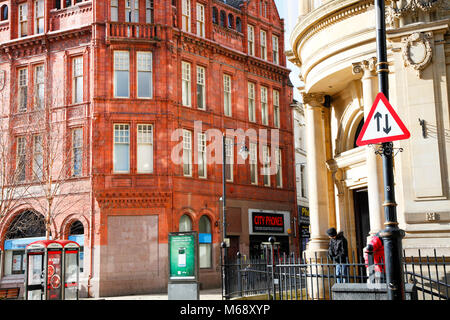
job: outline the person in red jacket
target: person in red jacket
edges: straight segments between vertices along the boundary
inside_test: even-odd
[[[366,267],[369,267],[369,278],[370,282],[385,282],[385,277],[384,254],[384,248],[383,241],[379,233],[373,235],[370,240],[368,244],[364,250],[364,256]],[[373,255],[373,264],[369,265],[369,255]],[[374,274],[371,272],[371,268],[373,268]],[[371,278],[375,275],[375,281]]]

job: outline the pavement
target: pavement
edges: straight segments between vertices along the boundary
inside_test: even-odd
[[[115,296],[109,297],[87,298],[80,298],[80,300],[168,300],[168,293],[158,293],[156,294],[141,294],[137,295]],[[220,287],[215,289],[200,290],[200,300],[222,300],[222,291]]]

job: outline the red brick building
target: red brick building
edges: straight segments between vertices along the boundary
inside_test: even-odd
[[[247,137],[244,142],[251,154],[244,163],[238,152],[242,144],[231,136],[227,153],[227,217],[227,236],[230,240],[230,256],[238,251],[247,256],[258,253],[260,243],[274,233],[284,250],[298,250],[298,238],[291,103],[292,94],[284,52],[284,26],[273,0],[174,0],[170,1],[132,0],[21,0],[0,2],[0,83],[2,99],[9,108],[3,108],[12,155],[11,166],[20,169],[18,162],[24,163],[22,182],[37,188],[35,167],[40,158],[35,136],[44,129],[30,130],[24,123],[33,123],[33,114],[43,109],[51,131],[59,125],[58,135],[63,142],[60,151],[69,164],[61,177],[66,187],[66,196],[56,195],[66,203],[65,209],[50,218],[52,237],[79,239],[84,249],[81,278],[81,294],[95,296],[166,291],[168,275],[168,232],[195,230],[200,233],[200,281],[203,288],[220,286],[220,244],[222,240],[222,164],[210,160],[218,154],[207,147],[213,142],[205,132],[209,129],[242,129],[245,133],[252,129],[259,134],[255,141]],[[31,211],[46,215],[38,205],[45,197],[41,192],[31,201],[18,203],[1,218],[0,232],[2,255],[1,285],[23,282],[23,267],[20,263],[20,241],[39,234],[8,234],[8,228],[20,213]],[[275,215],[284,225],[276,233],[255,228],[253,215]],[[260,174],[269,156],[276,169],[272,175]],[[279,146],[271,146],[273,132],[279,132]],[[260,129],[268,131],[268,139],[261,138]],[[197,131],[193,121],[201,121],[201,130]],[[40,100],[47,108],[39,108]]]

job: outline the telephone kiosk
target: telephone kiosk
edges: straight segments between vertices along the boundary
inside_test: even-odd
[[[29,300],[78,300],[79,272],[79,259],[80,247],[76,242],[67,240],[40,240],[29,244],[26,248],[26,259],[25,292],[24,299]]]

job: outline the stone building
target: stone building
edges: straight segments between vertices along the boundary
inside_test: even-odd
[[[28,0],[24,1],[0,1],[0,79],[2,102],[3,132],[9,140],[11,170],[21,171],[18,189],[26,187],[33,192],[25,199],[18,201],[0,217],[1,286],[22,285],[24,280],[24,248],[26,244],[47,234],[54,238],[70,238],[82,245],[80,296],[100,296],[167,291],[168,269],[168,233],[192,230],[200,232],[200,281],[202,288],[220,287],[220,270],[222,164],[211,160],[222,153],[221,135],[228,129],[258,132],[256,137],[246,136],[243,142],[227,134],[227,236],[230,240],[229,254],[258,254],[260,243],[275,233],[253,228],[253,216],[276,215],[284,223],[275,235],[285,250],[298,250],[294,219],[297,215],[294,164],[293,132],[291,107],[292,87],[288,86],[288,71],[284,51],[284,24],[273,1],[174,0],[170,1],[136,0]],[[51,176],[36,170],[50,163],[44,156],[49,149],[39,143],[57,139],[61,147],[52,153],[62,157],[54,166],[61,174],[49,183],[51,192],[63,180],[65,188],[50,196],[37,190],[42,184],[35,178]],[[11,232],[11,227],[34,214],[38,216],[38,228],[24,232]],[[245,145],[250,154],[247,160],[241,160],[238,151]],[[55,203],[59,199],[65,209],[56,213]],[[207,135],[207,131],[219,132],[218,141]],[[275,170],[268,173],[260,169],[273,164]],[[29,128],[28,123],[37,123],[42,118],[41,127]],[[279,137],[278,146],[271,144],[276,132]],[[210,152],[209,146],[215,142],[217,148]]]
[[[307,139],[309,199],[311,226],[311,239],[308,249],[310,256],[325,254],[328,245],[327,228],[334,226],[347,236],[351,250],[360,255],[368,237],[384,228],[382,164],[373,147],[357,147],[355,142],[378,91],[374,0],[342,0],[324,1],[300,0],[299,18],[290,38],[291,50],[287,58],[300,68],[304,87],[300,88],[305,106]],[[449,151],[450,147],[449,98],[450,81],[449,38],[450,13],[448,0],[405,1],[386,1],[386,13],[390,102],[412,135],[410,139],[395,142],[394,173],[399,227],[406,231],[402,246],[408,256],[417,254],[417,249],[423,249],[422,254],[432,254],[435,248],[438,256],[450,254],[450,197],[449,174],[450,164]]]
[[[310,234],[309,230],[310,226],[309,221],[309,206],[308,197],[307,174],[307,164],[306,141],[305,127],[306,125],[305,112],[303,104],[295,100],[292,105],[294,124],[294,135],[295,157],[296,188],[297,192],[298,219],[300,244],[300,254],[302,255],[308,243]]]

